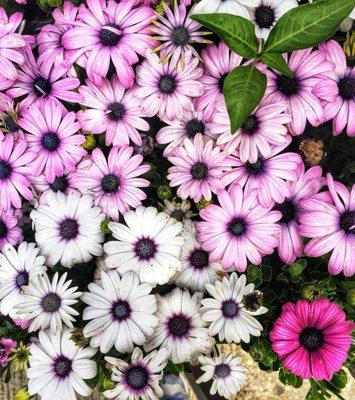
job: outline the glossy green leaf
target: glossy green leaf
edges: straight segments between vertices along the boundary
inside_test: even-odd
[[[285,75],[289,76],[290,77],[294,77],[293,73],[290,69],[282,55],[278,53],[266,53],[262,55],[262,62],[267,65],[271,68],[280,72]]]

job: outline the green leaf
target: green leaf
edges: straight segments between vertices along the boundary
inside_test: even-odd
[[[251,113],[259,103],[263,97],[266,89],[267,80],[266,76],[253,66],[241,66],[236,68],[228,74],[225,80],[223,90],[226,103],[231,123],[231,132],[235,133],[239,127],[243,124]]]
[[[280,72],[285,75],[289,76],[290,77],[294,77],[293,73],[290,69],[288,65],[282,55],[278,53],[264,53],[266,54],[262,54],[262,62],[267,65],[271,68]]]
[[[302,5],[290,10],[281,17],[271,31],[264,47],[264,53],[281,53],[313,47],[319,43],[328,39],[335,33],[341,23],[351,12],[355,4],[354,0],[322,0],[316,3]]]
[[[257,56],[258,48],[258,41],[255,32],[255,28],[252,22],[236,15],[220,13],[215,13],[211,14],[200,14],[192,15],[191,18],[195,20],[220,36],[222,39],[231,50],[245,58],[254,58]]]

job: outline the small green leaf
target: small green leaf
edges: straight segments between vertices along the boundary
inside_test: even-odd
[[[251,113],[257,106],[263,97],[266,89],[267,80],[266,76],[253,66],[240,66],[231,71],[225,79],[223,91],[231,123],[231,132],[235,133],[238,129],[246,120]]]
[[[255,32],[255,28],[252,22],[242,17],[230,14],[218,13],[211,14],[200,14],[192,15],[191,18],[195,20],[220,36],[222,39],[231,50],[245,58],[255,58],[258,51],[258,41]]]
[[[280,72],[285,75],[289,76],[290,77],[294,77],[293,73],[290,69],[288,65],[282,55],[278,53],[266,53],[262,55],[262,62],[267,65],[271,68]]]
[[[322,0],[316,3],[302,5],[287,11],[278,21],[270,33],[264,48],[264,53],[281,53],[313,47],[319,43],[328,39],[335,33],[341,23],[351,12],[355,5],[355,0]]]

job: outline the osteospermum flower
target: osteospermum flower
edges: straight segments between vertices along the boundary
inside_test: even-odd
[[[199,14],[220,13],[235,14],[247,19],[250,19],[248,7],[258,6],[258,0],[201,0],[195,7],[192,14]]]
[[[218,200],[220,205],[213,204],[209,205],[200,211],[200,215],[204,221],[197,223],[197,238],[201,243],[203,249],[210,252],[210,261],[216,261],[221,260],[222,268],[227,269],[232,267],[241,272],[245,271],[247,266],[247,259],[255,265],[261,264],[263,255],[271,254],[278,243],[279,226],[275,223],[281,218],[281,213],[261,207],[257,199],[256,191],[252,191],[248,193],[244,192],[238,184],[228,191],[222,190],[217,193]]]
[[[142,139],[138,131],[149,131],[149,125],[142,117],[142,113],[139,100],[133,94],[135,90],[125,91],[116,74],[109,80],[104,78],[100,87],[96,86],[93,82],[86,80],[86,86],[80,86],[79,91],[84,97],[82,104],[88,108],[78,112],[77,117],[81,125],[82,129],[90,132],[94,134],[99,134],[105,132],[105,139],[106,145],[128,145],[132,141],[137,145],[142,146]]]
[[[44,172],[48,181],[52,183],[57,176],[63,176],[66,167],[70,171],[75,171],[75,166],[87,152],[81,145],[85,142],[85,136],[77,133],[80,128],[79,122],[75,122],[75,112],[68,112],[62,117],[60,109],[54,101],[46,101],[40,109],[37,105],[32,105],[29,109],[18,122],[21,128],[27,132],[26,139],[30,150],[36,153],[36,157],[32,162],[33,174],[37,176]]]
[[[119,399],[123,396],[129,396],[129,400],[138,400],[140,399],[155,400],[163,396],[163,391],[159,384],[162,377],[164,369],[167,363],[168,351],[164,348],[152,352],[144,357],[142,350],[137,347],[133,352],[129,363],[120,359],[109,357],[104,357],[112,371],[111,378],[112,382],[117,382],[114,388],[104,392],[104,397]]]
[[[76,346],[74,342],[70,339],[71,332],[67,329],[62,332],[58,332],[54,335],[43,331],[39,332],[38,342],[31,344],[30,348],[29,367],[27,371],[29,395],[33,395],[38,394],[42,400],[62,400],[60,399],[76,400],[75,392],[83,396],[89,396],[93,391],[84,381],[95,377],[97,373],[97,365],[95,361],[91,359],[95,354],[96,350],[89,347],[83,348]]]
[[[167,178],[171,181],[169,185],[173,187],[178,186],[177,195],[184,199],[190,197],[196,202],[200,201],[202,197],[207,200],[211,200],[212,194],[226,187],[221,180],[224,172],[228,167],[229,162],[224,153],[220,151],[220,148],[215,146],[211,140],[205,143],[201,134],[197,134],[193,141],[186,138],[183,143],[183,146],[176,149],[173,156],[168,159],[174,166],[169,168]]]
[[[113,346],[119,353],[125,353],[132,352],[135,345],[143,345],[148,337],[153,334],[154,330],[158,323],[158,319],[154,314],[157,309],[157,302],[155,296],[151,294],[152,286],[146,283],[140,284],[138,276],[132,272],[125,273],[121,279],[118,271],[110,271],[106,272],[102,271],[100,276],[101,280],[97,283],[91,283],[87,288],[91,291],[83,293],[82,300],[89,305],[84,311],[83,316],[83,320],[91,320],[85,327],[83,331],[84,337],[91,338],[90,345],[93,347],[100,347],[101,353],[107,353]]]
[[[303,236],[312,238],[310,242],[306,245],[304,251],[306,255],[313,257],[319,257],[332,251],[328,266],[330,274],[336,275],[342,272],[348,277],[354,275],[355,271],[354,261],[355,257],[355,184],[350,190],[340,183],[333,181],[332,175],[327,173],[327,181],[329,192],[323,193],[301,201],[302,212],[300,216],[300,228],[299,232]]]
[[[165,348],[169,351],[169,359],[174,363],[178,363],[190,361],[192,357],[199,353],[209,353],[212,349],[214,342],[209,336],[200,315],[200,293],[195,293],[192,297],[187,289],[183,290],[179,288],[175,288],[174,290],[164,297],[157,295],[158,299],[158,310],[156,314],[159,319],[159,325],[155,330],[153,335],[149,338],[144,347],[146,351],[150,351],[158,347]]]
[[[186,52],[185,56],[180,63],[174,56],[168,63],[161,63],[158,56],[153,53],[147,52],[145,56],[146,60],[137,68],[136,80],[138,87],[135,91],[135,95],[141,99],[141,105],[144,112],[150,117],[158,114],[158,116],[173,120],[183,115],[185,111],[193,111],[193,105],[192,98],[197,97],[203,94],[203,86],[199,79],[204,71],[198,67],[199,61],[197,58],[193,58],[191,52]]]
[[[0,92],[0,140],[4,139],[4,133],[6,134],[11,133],[14,137],[15,141],[21,139],[25,139],[25,135],[18,125],[17,122],[19,118],[19,113],[18,106],[14,102],[12,98]]]
[[[81,4],[76,22],[70,23],[73,27],[62,35],[62,44],[67,50],[75,50],[74,55],[66,61],[67,66],[83,54],[87,57],[86,70],[89,79],[100,85],[103,78],[107,75],[111,60],[118,73],[118,78],[123,87],[127,88],[132,87],[135,75],[132,65],[138,62],[138,55],[143,56],[147,48],[154,48],[154,43],[149,35],[149,28],[153,14],[152,8],[143,6],[135,8],[131,1],[117,3],[112,1],[88,0],[87,7]]]
[[[2,250],[6,243],[13,245],[20,243],[23,239],[22,229],[18,226],[18,222],[22,214],[20,210],[16,210],[10,209],[8,211],[4,211],[0,209],[0,250]]]
[[[105,243],[104,250],[107,255],[106,264],[109,268],[115,268],[122,274],[128,271],[133,271],[137,273],[141,281],[161,285],[167,283],[172,276],[181,268],[181,262],[179,259],[184,240],[179,235],[182,229],[182,224],[163,212],[158,213],[157,209],[153,207],[144,207],[140,206],[135,211],[131,210],[123,215],[126,225],[115,222],[110,222],[108,226],[116,240]]]
[[[101,224],[105,218],[100,208],[93,206],[94,200],[90,195],[82,195],[74,190],[67,195],[59,191],[57,193],[49,192],[46,198],[46,204],[42,204],[36,209],[31,212],[30,216],[34,223],[35,237],[37,243],[46,259],[49,266],[53,266],[59,261],[65,267],[70,268],[74,263],[87,262],[91,260],[93,256],[99,256],[103,253],[101,244],[104,240],[104,235],[101,231]]]
[[[173,198],[172,201],[166,200],[164,200],[164,204],[159,204],[163,207],[163,211],[169,215],[176,220],[181,222],[189,219],[195,215],[191,210],[190,212],[191,204],[191,203],[186,200],[181,201],[176,198]]]
[[[348,352],[351,344],[351,332],[354,327],[353,323],[345,320],[346,316],[340,307],[335,303],[324,298],[310,303],[304,300],[299,300],[296,304],[288,303],[283,306],[281,315],[276,321],[270,335],[273,349],[282,361],[285,368],[305,379],[313,378],[320,381],[325,380],[330,381],[334,373],[341,369],[348,356]]]

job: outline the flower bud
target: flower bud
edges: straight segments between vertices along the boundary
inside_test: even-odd
[[[110,227],[109,229],[108,225],[111,221],[109,219],[105,219],[101,224],[101,232],[105,234],[110,234],[111,232]]]
[[[203,199],[200,200],[197,204],[197,206],[196,204],[198,210],[200,211],[212,203],[212,201],[209,201],[203,198]]]
[[[311,301],[316,300],[324,296],[324,292],[322,288],[314,284],[312,284],[305,286],[302,290],[302,296],[304,300]]]
[[[157,194],[158,198],[162,200],[166,200],[168,199],[172,196],[172,192],[170,186],[168,185],[160,185],[157,190]]]
[[[82,146],[83,146],[84,149],[88,151],[92,150],[95,146],[96,144],[96,140],[93,134],[89,133],[88,133],[86,134],[85,135],[85,141]]]

